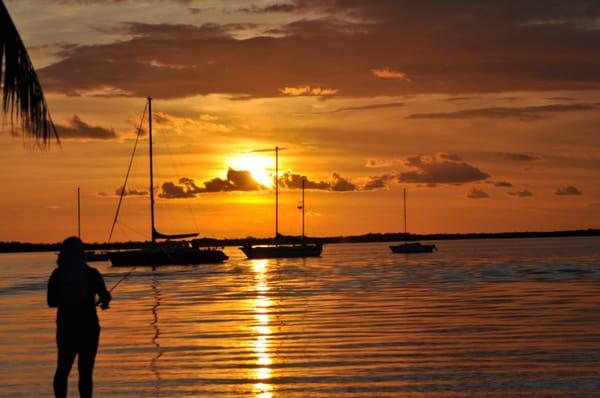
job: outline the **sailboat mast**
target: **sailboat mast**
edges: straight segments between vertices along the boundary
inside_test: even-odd
[[[279,241],[278,224],[278,173],[278,154],[279,148],[277,147],[275,148],[276,160],[276,169],[275,182],[276,188],[275,186],[276,196],[275,217],[275,241],[276,245],[277,245]]]
[[[77,190],[77,208],[78,228],[78,236],[81,240],[81,222],[80,203],[80,187],[78,187]]]
[[[153,172],[153,157],[152,134],[152,98],[148,96],[149,126],[149,156],[150,178],[150,186],[149,190],[150,194],[151,225],[151,237],[152,243],[155,243],[155,228],[154,209]]]
[[[304,241],[305,237],[305,179],[306,179],[303,175],[302,180],[302,241]]]
[[[404,188],[403,193],[404,201],[403,199],[404,207],[404,240],[406,244],[407,238],[407,223],[406,204],[406,188]]]

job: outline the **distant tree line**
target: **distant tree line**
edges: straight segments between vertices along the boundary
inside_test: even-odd
[[[370,233],[361,235],[325,237],[305,237],[304,240],[299,236],[280,235],[277,241],[282,244],[299,243],[303,241],[309,243],[320,242],[325,244],[344,243],[359,243],[428,240],[494,239],[515,239],[532,238],[600,236],[600,229],[587,229],[583,230],[558,231],[536,232],[512,232],[490,233],[450,233],[428,234],[380,233]],[[226,239],[202,238],[187,242],[199,247],[217,247],[276,244],[275,238],[263,238],[248,237],[244,238]],[[61,243],[34,243],[12,242],[0,242],[0,253],[59,251]],[[102,243],[86,243],[86,250],[112,250],[133,249],[146,247],[152,243],[146,241],[130,241],[126,242]]]

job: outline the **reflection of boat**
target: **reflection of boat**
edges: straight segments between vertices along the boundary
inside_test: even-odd
[[[148,98],[148,106],[149,130],[148,128],[150,171],[150,192],[151,244],[147,247],[141,249],[122,251],[108,252],[107,255],[113,266],[128,266],[147,265],[151,266],[170,265],[189,265],[207,263],[216,263],[225,261],[229,258],[220,250],[210,248],[206,249],[201,249],[186,242],[172,242],[171,239],[182,239],[197,236],[197,233],[170,235],[160,233],[155,229],[154,208],[153,161],[152,142],[152,115],[151,98]],[[156,241],[159,239],[167,240],[167,243],[160,243]],[[121,192],[121,199],[125,191],[125,183]]]
[[[156,349],[156,355],[151,359],[150,366],[151,371],[154,373],[156,379],[155,383],[156,397],[160,396],[161,376],[159,366],[159,361],[163,353],[163,349],[161,349],[159,338],[160,338],[160,331],[158,321],[158,310],[160,306],[160,298],[161,300],[160,292],[158,288],[159,282],[155,271],[153,271],[151,286],[154,294],[155,300],[151,310],[152,311],[153,319],[151,323],[154,330],[154,333],[152,337],[151,342]]]
[[[322,247],[322,243],[310,243],[305,241],[304,228],[304,212],[305,208],[304,195],[304,187],[305,179],[302,180],[302,238],[300,242],[296,244],[279,244],[280,235],[278,231],[278,188],[279,184],[278,173],[278,159],[279,147],[275,148],[276,161],[275,188],[276,197],[275,208],[276,212],[275,217],[275,245],[257,246],[247,245],[239,248],[249,259],[264,258],[286,258],[309,257],[317,257],[321,255]]]
[[[396,245],[390,245],[390,248],[393,253],[428,253],[432,252],[438,248],[434,244],[426,245],[419,242],[406,243],[407,233],[406,210],[406,190],[404,187],[404,236],[405,240],[404,243]]]

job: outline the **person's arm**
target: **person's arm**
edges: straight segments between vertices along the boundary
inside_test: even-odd
[[[95,269],[93,269],[96,276],[95,278],[97,283],[97,292],[99,296],[99,303],[102,309],[107,309],[112,298],[106,287],[104,280],[100,272]]]
[[[59,301],[58,287],[58,283],[57,270],[54,270],[50,277],[48,282],[47,295],[47,302],[49,307],[58,307]]]

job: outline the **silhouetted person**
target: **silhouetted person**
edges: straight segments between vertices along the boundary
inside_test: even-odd
[[[57,325],[56,338],[58,353],[57,366],[53,384],[55,396],[59,398],[67,397],[68,377],[76,356],[78,356],[79,384],[80,396],[85,398],[92,397],[93,384],[92,375],[98,345],[100,329],[98,317],[96,311],[96,295],[103,310],[108,308],[111,297],[99,272],[86,264],[84,245],[78,237],[70,237],[65,239],[57,260],[58,267],[53,271],[48,283],[47,299],[49,307],[58,307],[56,321]]]

